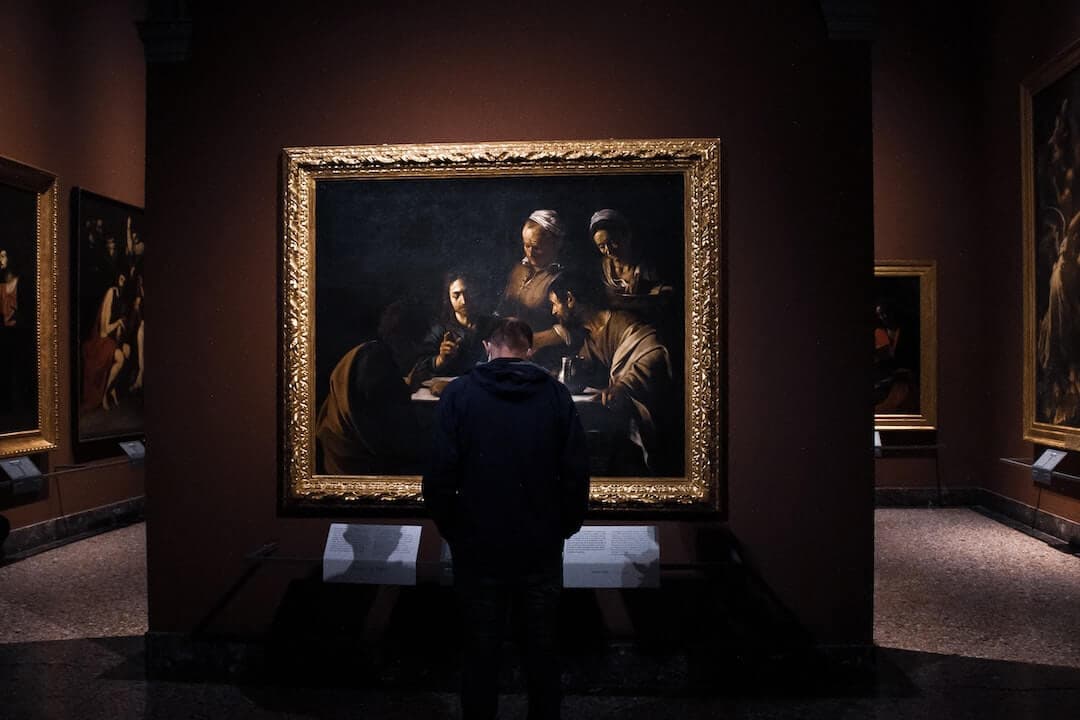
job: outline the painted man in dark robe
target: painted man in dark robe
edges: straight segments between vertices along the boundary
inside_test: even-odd
[[[420,443],[420,433],[411,398],[411,391],[404,378],[414,359],[418,340],[425,328],[424,318],[414,307],[404,302],[397,302],[389,306],[383,314],[376,339],[361,343],[345,354],[331,372],[329,392],[319,411],[316,430],[322,472],[333,475],[367,475],[412,474],[419,471],[424,449]]]

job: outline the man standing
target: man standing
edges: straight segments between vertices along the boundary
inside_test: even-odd
[[[483,344],[490,359],[446,387],[437,409],[432,465],[423,479],[423,496],[437,526],[451,547],[456,588],[462,608],[465,651],[461,699],[465,720],[496,718],[501,634],[511,604],[523,615],[526,627],[526,663],[530,719],[559,718],[561,691],[555,627],[562,580],[562,542],[580,529],[589,502],[588,458],[584,433],[568,389],[529,361],[533,336],[529,325],[516,318],[497,319]]]

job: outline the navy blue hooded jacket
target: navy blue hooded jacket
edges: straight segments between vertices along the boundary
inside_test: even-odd
[[[562,541],[580,529],[587,508],[589,491],[588,456],[584,433],[569,391],[541,367],[518,359],[503,358],[479,365],[446,387],[436,410],[432,463],[423,480],[423,498],[438,528],[451,547],[455,570],[505,576],[561,566]]]

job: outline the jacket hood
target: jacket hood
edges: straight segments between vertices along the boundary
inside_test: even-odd
[[[470,374],[481,388],[490,393],[501,396],[528,396],[537,392],[549,382],[551,377],[545,369],[528,361],[506,358],[501,358],[474,366]]]

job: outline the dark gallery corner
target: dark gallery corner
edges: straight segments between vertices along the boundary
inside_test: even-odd
[[[565,384],[586,438],[591,494],[585,530],[567,541],[557,622],[564,718],[1080,717],[1080,426],[1080,6],[1066,0],[939,3],[862,0],[656,3],[293,3],[9,0],[0,13],[0,718],[458,718],[464,633],[451,557],[419,493],[443,391],[484,356],[483,334],[502,314],[526,317],[534,330],[535,362]],[[505,620],[499,717],[527,716],[526,618],[513,612]]]

